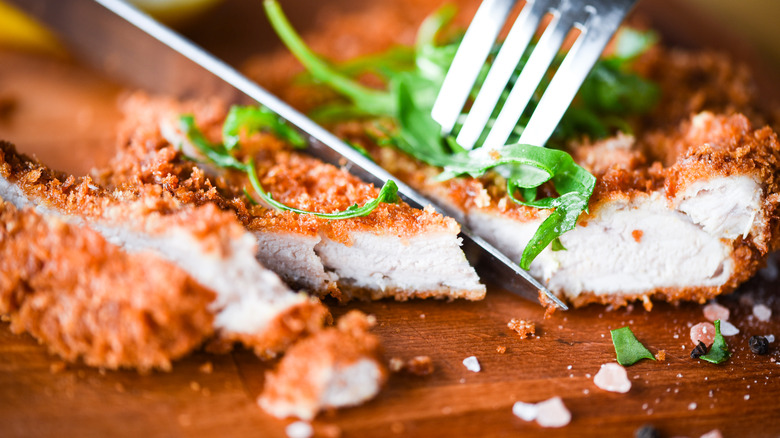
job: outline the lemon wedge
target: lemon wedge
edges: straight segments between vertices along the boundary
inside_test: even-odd
[[[59,55],[64,54],[64,50],[52,33],[44,27],[17,9],[0,0],[0,47],[24,50],[46,52]]]

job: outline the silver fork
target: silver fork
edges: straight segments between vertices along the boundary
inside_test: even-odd
[[[543,16],[550,12],[552,18],[518,77],[484,142],[483,147],[497,147],[505,144],[571,29],[577,27],[581,32],[553,77],[520,137],[519,143],[543,146],[551,135],[589,72],[624,18],[637,0],[527,0],[502,45],[456,138],[458,144],[467,149],[472,149],[482,134],[511,77],[534,35]],[[432,116],[442,127],[443,133],[451,133],[461,116],[461,112],[503,26],[518,0],[484,0],[466,32],[443,83],[432,110]]]

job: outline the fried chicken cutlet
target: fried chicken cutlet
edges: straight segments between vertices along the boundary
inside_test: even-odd
[[[197,153],[177,129],[175,121],[181,114],[193,113],[199,126],[207,134],[220,131],[226,112],[224,106],[214,102],[196,102],[184,103],[135,95],[127,100],[125,107],[127,117],[118,157],[102,178],[114,188],[131,191],[148,185],[157,185],[182,203],[202,204],[211,203],[234,212],[258,241],[258,260],[290,282],[322,296],[330,294],[343,301],[354,298],[373,299],[392,297],[398,300],[428,297],[477,300],[484,297],[485,290],[460,248],[457,223],[430,210],[416,210],[403,203],[382,203],[366,217],[334,220],[254,205],[243,189],[249,185],[244,176],[196,163],[186,158]],[[364,183],[347,172],[296,151],[273,136],[263,133],[242,139],[242,150],[256,160],[260,182],[275,200],[296,208],[324,212],[339,211],[377,197],[378,191],[373,185]]]

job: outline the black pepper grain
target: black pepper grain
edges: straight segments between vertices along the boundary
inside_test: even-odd
[[[690,357],[694,359],[698,359],[701,356],[707,353],[707,349],[705,344],[701,341],[700,340],[698,344],[691,352]]]
[[[765,336],[752,336],[749,340],[749,345],[752,352],[756,354],[763,355],[768,353],[769,349],[769,343]]]
[[[634,434],[635,438],[660,438],[660,433],[653,425],[647,424],[637,429]]]

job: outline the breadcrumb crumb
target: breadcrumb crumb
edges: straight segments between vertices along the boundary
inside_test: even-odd
[[[506,351],[506,347],[504,346],[497,346],[496,351],[500,354],[504,354]]]
[[[510,329],[516,332],[520,335],[520,339],[525,339],[532,335],[535,335],[535,323],[528,321],[515,319],[513,318],[507,325]]]

